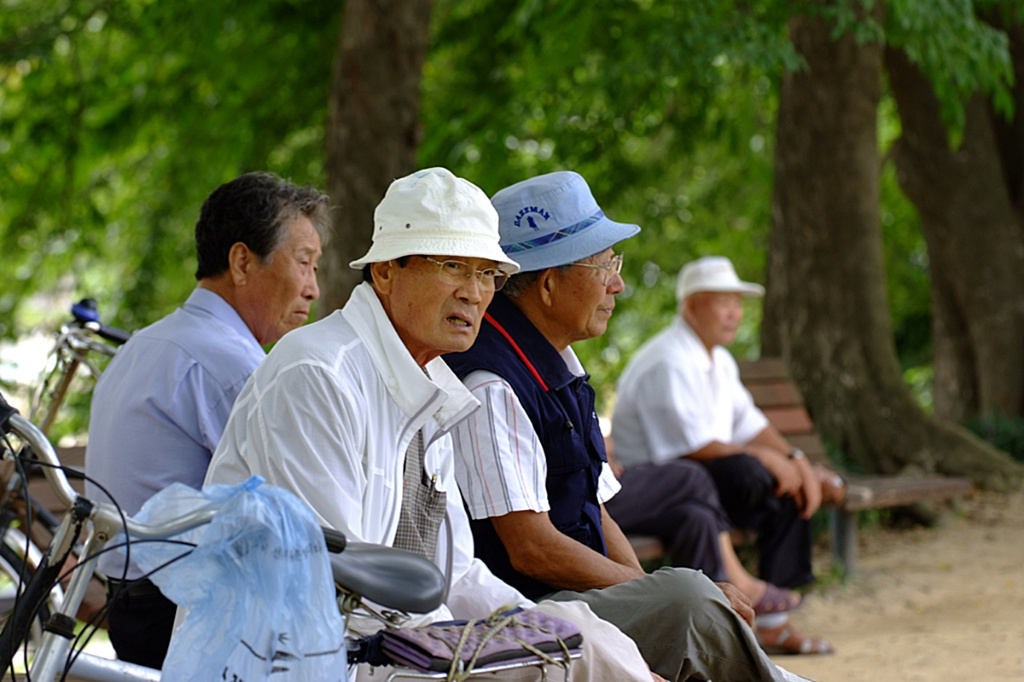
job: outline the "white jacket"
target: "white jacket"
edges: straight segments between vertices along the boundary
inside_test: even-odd
[[[494,576],[473,554],[473,540],[454,476],[454,460],[449,429],[480,405],[439,357],[426,365],[427,377],[400,340],[370,284],[359,285],[344,308],[317,322],[286,334],[252,376],[237,399],[208,472],[205,483],[237,483],[255,474],[298,495],[313,509],[322,525],[340,530],[351,540],[392,545],[400,513],[405,451],[416,430],[423,429],[426,446],[424,461],[427,476],[436,477],[437,488],[446,492],[454,542],[452,584],[447,604],[429,619],[484,617],[506,603],[530,604],[529,600]],[[447,551],[443,530],[436,563],[444,570]]]

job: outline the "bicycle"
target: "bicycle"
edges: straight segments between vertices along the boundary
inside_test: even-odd
[[[48,434],[80,369],[84,367],[93,379],[97,379],[102,372],[91,356],[96,354],[110,358],[131,334],[102,323],[94,299],[84,298],[70,305],[71,318],[60,325],[45,369],[31,399],[29,419],[38,422],[41,433]],[[0,497],[0,622],[4,623],[18,598],[18,592],[26,577],[37,565],[42,554],[33,537],[43,530],[52,537],[61,522],[47,507],[30,494],[26,481],[40,472],[29,467],[23,470],[16,468],[12,470]],[[48,601],[42,605],[39,618],[33,622],[25,664],[42,634],[41,622],[58,609],[64,596],[60,585],[55,585]],[[73,478],[80,478],[80,472],[69,471]]]
[[[110,357],[129,336],[126,332],[100,324],[94,302],[85,298],[72,306],[72,319],[61,326],[51,355],[54,359],[32,401],[30,419],[13,427],[16,432],[19,427],[26,444],[17,454],[27,464],[36,459],[45,467],[44,474],[68,510],[65,520],[80,514],[75,507],[79,502],[94,504],[72,492],[65,475],[81,477],[81,473],[61,468],[46,437],[79,369],[84,365],[94,379],[102,373],[88,355],[95,352]],[[399,626],[410,613],[430,612],[440,604],[447,587],[444,577],[432,562],[390,548],[351,542],[344,553],[330,555],[338,593],[338,606],[347,621],[355,612],[373,617],[387,627]],[[0,671],[10,664],[4,654],[21,641],[26,648],[38,643],[39,648],[56,636],[68,639],[90,573],[106,582],[105,576],[95,570],[92,530],[84,546],[73,536],[71,553],[83,561],[74,571],[65,596],[56,582],[48,596],[38,597],[39,587],[26,588],[21,598],[28,606],[43,600],[42,606],[5,627],[0,643]],[[34,678],[50,680],[62,667],[84,680],[158,679],[161,671],[81,653],[69,660],[65,653],[71,647],[48,644],[37,650],[34,661],[27,651],[22,659]],[[0,530],[11,545],[20,546],[30,558],[8,573],[18,576],[19,588],[27,567],[46,577],[34,578],[44,584],[53,583],[53,573],[59,571],[50,550],[65,543],[59,538],[63,524],[17,484],[8,489],[21,491],[27,507],[52,535],[45,555],[7,522],[0,522]],[[389,678],[443,679],[445,675],[416,673],[406,669],[393,672]],[[335,552],[346,545],[343,535],[324,529],[330,549]],[[491,672],[539,663],[517,663],[487,666]],[[32,417],[39,414],[40,428],[33,434]],[[112,521],[109,510],[100,516],[106,525]],[[383,607],[378,611],[367,605],[367,600]],[[77,529],[82,522],[80,517],[70,525]],[[112,537],[113,531],[100,531],[101,536]],[[574,650],[567,660],[578,658],[580,653]],[[56,665],[61,661],[72,660],[71,665]]]
[[[91,358],[91,353],[113,358],[118,347],[130,339],[130,333],[102,323],[95,299],[83,298],[70,306],[71,319],[60,325],[50,356],[53,367],[44,372],[39,386],[34,393],[29,412],[28,418],[36,424],[44,435],[48,435],[70,387],[80,367],[84,366],[95,380],[100,376],[101,371]]]
[[[104,659],[80,652],[70,657],[76,612],[99,553],[110,538],[123,529],[135,539],[164,539],[211,521],[215,508],[191,513],[166,524],[146,525],[124,516],[114,504],[88,500],[73,490],[51,444],[37,427],[12,409],[0,395],[0,432],[14,435],[24,446],[18,449],[5,444],[3,456],[30,456],[43,467],[48,482],[68,509],[57,531],[20,596],[21,603],[13,611],[0,634],[0,670],[10,669],[14,647],[24,641],[36,616],[35,607],[47,598],[49,587],[59,579],[63,564],[85,525],[88,529],[81,560],[73,570],[63,601],[44,625],[44,632],[29,671],[30,679],[51,681],[61,670],[87,680],[159,680],[160,671],[129,663]],[[397,612],[428,612],[440,606],[448,585],[438,568],[425,559],[399,550],[361,543],[347,543],[343,533],[324,528],[325,540],[332,554],[332,568],[337,582],[345,587],[339,600],[343,612],[351,614],[365,598]],[[395,618],[394,613],[382,615],[386,620]]]
[[[161,524],[144,524],[124,515],[115,504],[95,501],[78,494],[71,486],[53,448],[42,432],[8,405],[0,393],[0,430],[3,457],[31,457],[43,467],[47,480],[68,510],[22,593],[20,600],[0,633],[0,672],[10,669],[14,648],[24,641],[37,614],[35,607],[46,600],[51,585],[61,578],[62,567],[84,527],[88,527],[80,562],[70,571],[71,577],[64,599],[43,626],[44,631],[26,679],[51,682],[60,674],[94,682],[160,679],[161,671],[122,661],[104,659],[72,648],[76,613],[98,557],[108,541],[122,529],[135,540],[166,539],[211,521],[217,510],[209,506]],[[442,605],[448,590],[447,579],[433,562],[412,553],[380,545],[350,542],[338,531],[322,528],[337,592],[337,604],[345,620],[346,632],[349,618],[356,613],[378,619],[386,627],[398,626],[413,613],[428,613]],[[541,658],[493,664],[479,670],[489,673],[525,667],[538,667],[543,680],[547,676],[546,662],[578,660],[581,650],[577,649]],[[398,668],[386,679],[452,679],[445,673]],[[24,447],[14,448],[8,442],[7,433],[21,441]],[[348,641],[351,662],[362,660],[352,656],[358,641]]]

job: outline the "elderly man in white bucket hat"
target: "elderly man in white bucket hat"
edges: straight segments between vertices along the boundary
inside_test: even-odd
[[[622,258],[613,247],[640,232],[639,226],[610,220],[598,205],[584,179],[578,173],[563,171],[535,177],[499,191],[491,200],[499,214],[502,248],[523,268],[492,301],[477,341],[468,352],[448,354],[444,359],[485,407],[455,428],[456,472],[470,515],[476,550],[495,574],[533,599],[579,600],[634,639],[653,671],[670,680],[801,680],[775,665],[759,647],[749,623],[754,617],[749,603],[732,585],[717,586],[698,571],[674,567],[646,575],[630,545],[603,505],[619,488],[607,464],[603,439],[594,408],[594,391],[571,343],[603,334],[624,284],[620,274]]]
[[[798,633],[785,612],[797,604],[780,588],[796,588],[812,582],[810,517],[822,502],[823,491],[838,499],[843,488],[823,484],[821,473],[766,420],[739,379],[736,362],[725,347],[734,341],[743,313],[743,296],[762,297],[763,286],[740,280],[729,258],[708,255],[684,266],[677,281],[678,317],[666,328],[643,344],[632,356],[618,382],[612,432],[616,460],[624,467],[621,493],[614,502],[613,511],[626,532],[653,534],[666,538],[675,563],[712,570],[703,561],[714,563],[712,556],[694,557],[695,535],[713,525],[722,537],[730,525],[757,530],[765,597],[751,597],[757,607],[756,631],[763,645],[770,651],[795,654],[830,653],[832,647],[823,639]],[[718,562],[731,565],[732,546],[723,546]]]
[[[372,245],[366,255],[350,264],[365,274],[342,309],[283,338],[259,367],[238,398],[207,475],[207,483],[237,483],[255,474],[298,495],[315,511],[321,524],[344,532],[349,540],[394,546],[419,553],[452,571],[446,604],[423,620],[482,618],[506,604],[532,605],[523,595],[495,577],[474,557],[472,539],[454,475],[450,429],[480,405],[439,358],[441,354],[471,347],[492,296],[519,266],[499,249],[496,212],[478,187],[442,168],[430,168],[394,181],[376,210]],[[584,635],[584,657],[572,667],[573,679],[648,681],[653,678],[632,641],[581,604],[551,603],[534,607],[576,623]],[[450,519],[451,541],[439,534],[446,512]],[[521,679],[527,671],[498,673],[498,679]]]

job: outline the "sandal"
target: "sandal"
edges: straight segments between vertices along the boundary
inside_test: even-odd
[[[816,655],[833,654],[834,650],[828,640],[821,637],[812,637],[806,636],[797,631],[790,621],[774,628],[756,627],[757,638],[765,652],[770,655]]]
[[[822,505],[831,505],[836,506],[841,504],[845,498],[846,490],[846,483],[840,475],[821,465],[816,465],[815,471],[821,484],[822,494]]]
[[[766,589],[761,599],[753,606],[756,616],[787,612],[798,608],[802,603],[803,597],[799,593],[781,588],[770,583],[765,583]]]

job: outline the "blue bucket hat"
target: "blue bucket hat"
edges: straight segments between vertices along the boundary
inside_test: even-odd
[[[519,264],[522,272],[535,271],[569,264],[601,252],[639,232],[640,226],[615,222],[607,218],[598,205],[583,177],[573,171],[558,171],[519,182],[496,193],[491,200],[499,216],[500,245],[505,254]]]

